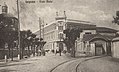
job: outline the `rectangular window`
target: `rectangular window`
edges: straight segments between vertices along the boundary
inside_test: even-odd
[[[91,32],[85,32],[85,34],[91,34]]]
[[[58,26],[58,30],[63,30],[63,26]]]
[[[58,33],[58,37],[59,39],[63,39],[63,34],[61,32],[59,35]]]

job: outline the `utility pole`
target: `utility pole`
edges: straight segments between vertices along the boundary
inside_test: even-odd
[[[40,29],[39,33],[40,31],[40,36],[39,36],[41,40],[41,18],[39,16],[39,31]]]
[[[39,39],[41,39],[41,18],[39,16],[39,31],[40,29],[39,34],[40,34]],[[40,57],[41,55],[41,44],[40,45]],[[41,40],[39,41],[41,42]]]
[[[20,43],[20,24],[19,11],[19,0],[17,0],[17,6],[18,18],[18,45],[19,53],[18,58],[21,59],[21,49],[20,46],[21,48]]]
[[[43,41],[44,39],[44,19],[43,21],[42,29],[43,33]]]
[[[61,32],[60,34],[60,38],[59,49],[59,53],[61,57]]]

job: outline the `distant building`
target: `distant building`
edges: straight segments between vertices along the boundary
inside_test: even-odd
[[[114,37],[116,37],[116,34],[117,30],[112,29],[104,27],[96,27],[95,25],[95,29],[91,29],[93,28],[86,26],[90,29],[83,29],[83,31],[80,35],[82,36],[77,40],[77,52],[87,53],[85,54],[88,55],[111,55],[111,42]]]
[[[46,49],[57,50],[55,49],[59,50],[61,48],[62,50],[66,50],[67,49],[64,43],[62,42],[65,37],[65,34],[63,34],[63,30],[67,29],[68,28],[73,28],[77,27],[81,29],[83,31],[80,34],[80,38],[77,39],[76,47],[75,51],[76,49],[76,54],[81,53],[86,53],[88,55],[101,55],[105,54],[107,55],[111,55],[111,42],[112,40],[116,35],[117,30],[112,29],[104,27],[97,27],[97,26],[92,24],[91,22],[87,21],[76,20],[70,19],[67,18],[66,15],[62,16],[62,17],[57,14],[57,18],[56,16],[55,21],[44,26],[43,30],[42,31],[42,36],[44,36],[44,40],[47,42],[44,47]],[[39,38],[39,31],[35,33],[38,35]]]
[[[43,25],[45,26],[43,27],[41,33],[42,31],[41,36],[44,40],[45,42],[46,40],[46,43],[44,47],[44,49],[56,50],[57,49],[58,51],[60,46],[62,50],[65,48],[65,44],[63,44],[63,41],[62,43],[64,37],[66,36],[63,34],[63,30],[65,30],[65,18],[63,17],[56,17],[56,20],[54,22],[50,23],[48,23],[47,25]],[[37,36],[40,37],[40,31],[38,31],[37,33],[36,31]]]
[[[43,27],[41,33],[42,31],[41,35],[43,39],[44,38],[45,39],[43,40],[47,42],[44,47],[45,49],[56,50],[57,48],[57,50],[61,49],[62,50],[66,50],[66,47],[64,43],[63,42],[64,37],[65,39],[65,34],[62,32],[67,28],[72,27],[74,27],[72,26],[76,24],[77,26],[77,24],[82,26],[80,27],[85,29],[86,26],[83,24],[85,24],[92,27],[94,30],[95,25],[88,25],[91,24],[90,22],[77,20],[69,19],[68,20],[64,14],[64,16],[60,16],[56,15],[58,16],[56,17],[54,22],[48,23],[47,25],[43,25],[45,26]],[[40,31],[38,31],[36,33],[38,38],[39,36],[40,38]]]

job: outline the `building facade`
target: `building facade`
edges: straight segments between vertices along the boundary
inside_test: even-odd
[[[92,55],[90,56],[95,55],[111,55],[111,42],[114,37],[116,37],[116,33],[117,31],[116,30],[104,27],[96,27],[95,25],[95,29],[91,29],[90,27],[90,30],[85,30],[84,28],[83,32],[79,35],[81,35],[79,39],[77,41],[77,52],[81,53],[81,52],[86,54],[87,55]]]
[[[112,51],[111,49],[112,55],[112,57],[117,58],[119,58],[119,37],[117,37],[113,39],[112,42],[112,49],[111,47]]]
[[[93,29],[86,30],[84,31],[89,32],[91,30],[94,34],[95,32],[94,28],[95,30],[95,25],[91,25],[91,23],[86,21],[75,20],[71,19],[66,19],[66,17],[64,16],[60,17],[62,16],[57,16],[55,19],[55,21],[46,25],[45,24],[41,31],[41,36],[44,40],[45,42],[46,40],[46,44],[44,45],[44,49],[55,50],[59,51],[57,50],[61,49],[63,52],[63,50],[67,50],[67,49],[64,43],[63,42],[64,37],[65,39],[65,34],[62,32],[67,28],[71,28],[72,26],[72,28],[77,26],[81,28],[82,29],[83,28],[84,29],[88,29],[89,26],[90,27]],[[38,38],[39,36],[40,38],[40,31],[38,31],[36,33]],[[82,38],[83,33],[81,36]],[[87,26],[88,24],[88,27]]]
[[[41,36],[44,40],[45,42],[46,40],[46,44],[44,45],[44,49],[53,50],[57,51],[56,50],[58,51],[59,49],[64,50],[66,49],[66,47],[64,43],[62,42],[64,37],[66,36],[63,34],[63,30],[65,30],[65,17],[57,17],[55,18],[56,20],[55,21],[50,23],[46,25],[45,24],[41,31]],[[37,36],[39,37],[40,36],[39,32],[40,34],[39,30],[37,33],[36,31]]]
[[[55,50],[59,50],[60,48],[63,52],[63,50],[67,50],[67,49],[64,43],[63,44],[63,39],[66,37],[64,33],[63,35],[63,31],[68,28],[75,28],[77,27],[81,29],[83,31],[80,34],[80,39],[79,37],[76,41],[76,46],[75,51],[76,49],[76,53],[78,56],[78,53],[85,53],[87,55],[102,55],[104,54],[111,55],[111,42],[114,37],[116,37],[116,32],[117,32],[116,30],[104,27],[98,27],[90,22],[86,21],[75,20],[71,19],[67,19],[66,16],[57,16],[55,19],[55,21],[44,26],[42,30],[42,35],[44,39],[47,43],[45,44],[44,49]],[[39,33],[39,32],[40,31],[36,32]],[[38,34],[37,34],[38,36],[40,35]]]

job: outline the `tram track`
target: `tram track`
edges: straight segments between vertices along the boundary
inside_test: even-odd
[[[100,56],[98,57],[97,57],[86,59],[76,65],[75,69],[76,71],[74,72],[80,72],[82,71],[78,71],[78,67],[83,63],[90,60],[95,59],[101,58],[106,56]]]
[[[74,60],[77,60],[75,59],[71,59],[73,60],[69,60],[61,63],[56,66],[49,71],[49,72],[53,72],[56,68],[66,63],[70,62]]]
[[[88,58],[90,57],[86,58],[79,58],[66,61],[59,64],[50,70],[49,72],[55,72],[55,70],[59,67],[68,63],[70,64],[74,64],[75,66],[76,67],[72,66],[74,67],[74,71],[72,72],[80,72],[78,69],[78,68],[81,64],[85,62],[93,59],[96,59],[101,58],[106,56],[95,56],[97,57],[92,57]],[[60,72],[59,70],[58,72]]]

